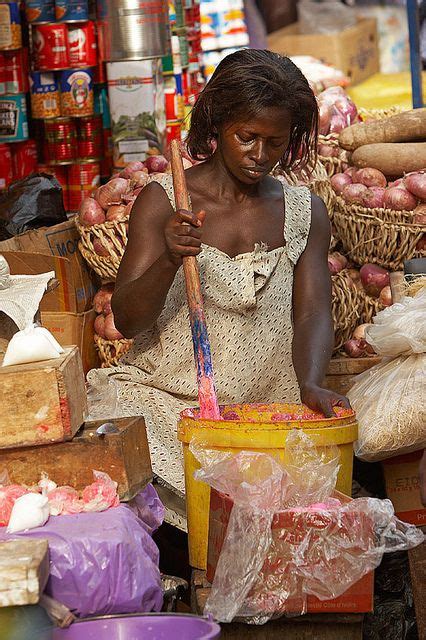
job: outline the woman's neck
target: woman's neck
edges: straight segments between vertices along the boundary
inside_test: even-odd
[[[237,179],[227,168],[219,151],[216,151],[212,157],[205,164],[206,173],[211,174],[211,184],[216,184],[218,191],[218,197],[240,202],[244,201],[247,198],[258,197],[262,186],[261,182],[251,185],[245,184]]]

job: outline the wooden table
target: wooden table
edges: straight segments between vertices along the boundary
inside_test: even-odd
[[[220,625],[222,629],[221,640],[362,640],[362,632],[363,614],[317,614],[302,616],[298,618],[281,618],[260,626],[236,623]],[[211,586],[206,579],[204,571],[194,570],[192,575],[191,588],[191,604],[193,612],[202,615],[206,601],[209,595]]]
[[[354,383],[356,376],[366,371],[380,362],[381,358],[376,356],[361,358],[351,358],[343,356],[336,356],[331,360],[324,383],[325,387],[343,395],[346,395]]]

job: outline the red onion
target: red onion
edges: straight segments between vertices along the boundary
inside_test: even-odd
[[[93,307],[96,313],[102,313],[103,308],[106,303],[111,301],[112,296],[114,289],[114,283],[103,285],[95,295],[93,302]]]
[[[165,172],[166,168],[167,168],[168,162],[164,156],[158,155],[160,156],[149,156],[145,161],[145,165],[150,173],[161,173]]]
[[[122,178],[113,178],[107,183],[98,188],[95,193],[95,198],[104,209],[108,209],[109,206],[120,203],[122,195],[128,191],[129,187],[129,180]]]
[[[345,186],[352,183],[352,177],[346,173],[338,173],[331,177],[330,183],[333,189],[337,194],[341,194]]]
[[[135,171],[132,176],[131,179],[131,188],[133,189],[137,187],[141,187],[145,186],[148,180],[148,174],[147,170],[145,171]]]
[[[83,199],[80,206],[79,211],[79,221],[81,225],[87,226],[91,226],[95,224],[101,224],[105,222],[105,214],[102,208],[96,200],[90,197],[88,197]]]
[[[108,221],[121,220],[125,217],[125,213],[126,205],[122,204],[118,204],[120,205],[111,205],[108,209],[106,215],[106,220]]]
[[[378,297],[382,289],[390,284],[390,279],[389,272],[377,265],[373,264],[365,264],[360,270],[361,280],[366,293],[374,297]]]
[[[329,270],[332,275],[335,275],[344,269],[347,264],[347,259],[343,256],[337,252],[328,255],[328,264]]]
[[[383,173],[376,169],[372,168],[364,168],[357,171],[354,177],[354,181],[363,184],[368,187],[374,187],[372,186],[382,187],[386,187],[387,183],[386,178]]]
[[[342,194],[342,198],[347,202],[353,204],[363,204],[363,197],[367,190],[367,186],[357,183],[349,184],[343,189]]]
[[[348,126],[356,121],[358,114],[356,106],[348,96],[344,96],[336,99],[334,103],[334,108],[338,110],[344,117],[346,122],[346,126]]]
[[[365,332],[366,328],[370,325],[367,323],[363,323],[365,324],[358,325],[354,331],[352,337],[353,339],[360,340],[365,340]]]
[[[384,204],[384,196],[386,189],[382,187],[368,187],[362,198],[362,202],[365,207],[370,208],[383,208]]]
[[[123,339],[123,336],[117,329],[114,322],[114,317],[112,313],[111,313],[105,317],[105,335],[107,340],[119,340]]]
[[[385,307],[391,306],[392,304],[392,297],[391,288],[388,284],[380,291],[379,298],[380,303]]]
[[[384,195],[384,207],[388,209],[399,211],[404,211],[402,210],[410,211],[416,208],[417,202],[417,198],[408,191],[399,187],[392,187],[387,189]]]
[[[407,174],[404,179],[404,183],[407,188],[413,195],[422,200],[426,200],[426,173],[422,172]]]
[[[364,356],[364,351],[362,347],[362,343],[361,340],[355,339],[351,339],[344,343],[344,349],[346,353],[349,357],[356,358]]]
[[[127,179],[132,178],[133,174],[137,171],[143,171],[145,168],[144,163],[141,161],[133,161],[135,162],[131,162],[119,173],[119,177],[125,178]]]
[[[425,225],[426,225],[426,203],[420,203],[414,210],[414,215],[413,220],[414,224]]]
[[[374,349],[365,339],[361,339],[360,342],[360,347],[364,352],[365,355],[369,354],[373,355],[375,353]]]
[[[339,133],[350,124],[343,114],[339,112],[335,112],[332,116],[330,122],[330,133]]]
[[[419,252],[425,252],[426,250],[426,234],[425,232],[416,245],[416,250]]]
[[[344,173],[348,175],[352,178],[352,182],[353,180],[355,175],[358,170],[356,167],[351,166],[346,169],[345,169]]]
[[[339,152],[338,148],[331,145],[325,144],[320,144],[318,147],[318,154],[322,157],[337,157]]]
[[[319,103],[319,133],[322,135],[327,135],[330,130],[330,122],[332,114],[332,109],[330,105],[323,103]]]
[[[97,316],[94,322],[94,332],[99,336],[105,339],[105,318],[103,314]]]
[[[97,255],[104,257],[110,256],[110,250],[113,246],[112,242],[108,239],[104,238],[102,242],[99,238],[94,238],[93,243],[94,250]]]

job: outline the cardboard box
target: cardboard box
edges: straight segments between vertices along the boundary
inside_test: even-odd
[[[268,35],[268,49],[289,56],[310,55],[337,68],[350,78],[353,85],[363,81],[379,71],[379,59],[377,25],[374,18],[359,20],[357,25],[342,31],[328,34],[301,34],[299,23],[292,24]]]
[[[79,234],[72,219],[68,221],[51,227],[45,227],[33,230],[0,243],[0,253],[9,252],[23,252],[36,255],[43,254],[41,258],[31,258],[21,255],[20,272],[25,274],[38,273],[54,270],[57,278],[61,284],[61,289],[45,295],[40,308],[46,311],[60,311],[78,313],[90,310],[96,289],[94,283],[94,276],[85,262],[78,249]],[[26,270],[22,271],[27,264]]]
[[[0,396],[2,400],[2,409],[0,413],[0,449],[40,445],[70,440],[83,424],[87,414],[87,402],[84,375],[79,350],[75,347],[65,349],[64,354],[54,359],[31,363],[9,366],[0,368]]]
[[[331,600],[323,601],[311,595],[307,595],[307,613],[363,613],[372,611],[374,604],[374,572],[370,572],[353,585],[339,597]],[[217,564],[226,534],[229,519],[233,504],[229,497],[212,489],[210,503],[209,538],[207,568],[207,580],[213,581]],[[275,515],[272,525],[272,533],[274,537],[274,529],[279,539],[282,531],[288,530],[290,537],[297,535],[297,526],[289,522],[288,512]],[[351,502],[350,498],[339,492],[335,492],[335,496],[339,498],[341,502]],[[287,605],[291,610],[291,601],[287,601]],[[296,612],[300,603],[295,603]]]
[[[94,323],[96,316],[95,310],[92,310],[87,312],[79,314],[74,313],[42,312],[41,317],[42,325],[47,328],[62,346],[75,345],[79,347],[83,364],[83,368],[85,375],[91,368],[98,368],[100,365],[98,355],[94,341]]]
[[[426,510],[421,503],[420,494],[418,472],[420,460],[422,456],[422,451],[416,452],[388,459],[382,462],[385,480],[386,490],[389,499],[392,501],[397,517],[406,522],[421,526],[426,526]]]

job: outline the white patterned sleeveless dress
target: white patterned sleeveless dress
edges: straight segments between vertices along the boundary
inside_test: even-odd
[[[311,193],[305,187],[287,187],[283,185],[285,205],[285,220],[283,231],[285,246],[269,251],[266,246],[256,245],[253,251],[232,258],[216,248],[203,245],[198,261],[207,324],[211,347],[218,399],[221,404],[241,402],[300,402],[299,388],[292,362],[292,295],[294,267],[306,247],[311,221]],[[137,336],[131,349],[122,359],[119,367],[92,371],[87,378],[93,386],[105,375],[113,377],[119,388],[120,411],[123,416],[143,415],[146,421],[153,471],[160,481],[180,496],[184,497],[184,479],[181,446],[177,439],[177,424],[180,412],[198,402],[195,367],[183,272],[180,268],[168,294],[164,308],[153,328]],[[156,180],[165,190],[174,208],[172,176],[161,176]],[[184,529],[185,523],[171,522]]]

